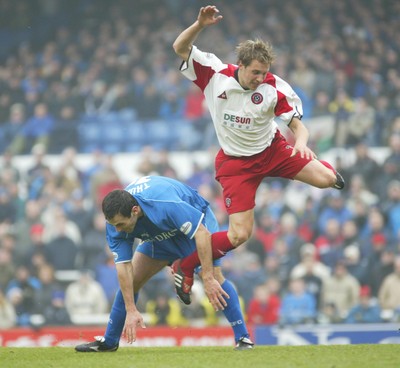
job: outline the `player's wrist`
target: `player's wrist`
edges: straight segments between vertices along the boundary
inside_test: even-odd
[[[200,31],[201,30],[204,28],[205,28],[206,25],[203,23],[198,19],[197,19],[193,25],[196,28]]]

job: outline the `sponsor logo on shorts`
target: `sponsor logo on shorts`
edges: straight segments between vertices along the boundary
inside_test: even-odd
[[[231,205],[231,199],[230,198],[226,198],[225,201],[226,206],[228,209]]]
[[[261,103],[262,103],[263,99],[262,93],[261,95],[259,92],[255,92],[257,93],[254,93],[251,97],[252,102],[257,105]]]
[[[186,222],[180,227],[180,231],[186,235],[188,235],[190,232],[192,228],[192,223],[190,222]]]

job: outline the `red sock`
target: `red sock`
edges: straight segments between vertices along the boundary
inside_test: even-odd
[[[332,165],[325,161],[320,160],[321,163],[326,167],[330,169],[336,174],[336,170],[334,169]]]
[[[211,238],[212,246],[212,256],[214,260],[223,257],[226,253],[234,248],[229,239],[227,235],[227,231],[222,231],[224,232],[219,232],[212,234]],[[198,256],[198,252],[196,251],[188,256],[182,259],[181,264],[181,268],[184,274],[189,276],[193,274],[194,268],[200,265],[200,260]]]

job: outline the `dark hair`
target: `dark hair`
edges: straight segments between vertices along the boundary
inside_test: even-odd
[[[107,220],[113,219],[117,214],[121,214],[124,217],[130,217],[132,208],[133,207],[138,205],[138,203],[134,197],[128,192],[120,189],[116,189],[107,194],[102,203],[102,210],[104,215]]]

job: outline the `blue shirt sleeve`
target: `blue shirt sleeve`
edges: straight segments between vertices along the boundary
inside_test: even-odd
[[[131,261],[133,254],[133,247],[134,237],[126,232],[118,232],[113,225],[107,223],[106,228],[106,236],[109,247],[114,257],[115,264],[122,263]]]

